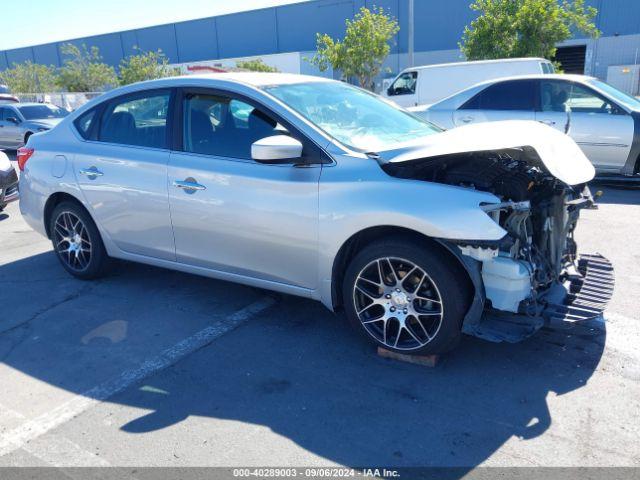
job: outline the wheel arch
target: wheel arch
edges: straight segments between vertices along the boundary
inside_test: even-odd
[[[68,201],[76,204],[86,212],[91,217],[92,217],[90,213],[78,198],[66,192],[56,192],[49,196],[45,204],[43,216],[45,230],[48,238],[51,238],[50,225],[51,216],[56,206],[63,202]]]
[[[343,277],[349,264],[359,250],[376,241],[391,237],[404,239],[410,242],[424,245],[441,253],[445,258],[449,258],[468,287],[469,299],[469,305],[475,290],[474,283],[466,265],[441,241],[409,228],[387,225],[366,228],[354,234],[343,243],[333,261],[331,280],[331,300],[334,311],[342,310],[342,301],[341,294]]]

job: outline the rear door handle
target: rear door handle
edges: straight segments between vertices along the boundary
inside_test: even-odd
[[[104,175],[103,172],[99,171],[95,166],[93,166],[88,169],[83,169],[79,171],[80,174],[86,176],[91,179],[95,179],[96,178]]]
[[[551,126],[556,124],[556,122],[552,120],[541,120],[538,122]]]
[[[466,116],[459,119],[464,123],[469,123],[473,121],[474,119],[475,118],[470,116]]]
[[[183,181],[174,181],[173,184],[175,187],[180,188],[184,190],[188,193],[192,193],[196,191],[206,190],[205,186],[198,183],[192,178],[188,178]]]

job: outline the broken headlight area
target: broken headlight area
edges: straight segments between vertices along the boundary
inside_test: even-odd
[[[572,322],[589,319],[600,315],[612,293],[613,273],[610,265],[602,256],[578,257],[574,233],[582,209],[592,207],[594,202],[586,184],[568,185],[550,174],[541,163],[536,161],[535,153],[523,148],[498,151],[459,154],[435,161],[416,162],[411,165],[412,170],[396,171],[404,176],[489,192],[497,196],[500,202],[483,204],[479,207],[508,233],[498,242],[458,241],[453,242],[467,265],[475,265],[481,279],[485,309],[481,319],[467,319],[464,328],[466,332],[494,340],[518,340],[534,332],[547,322]],[[509,324],[509,335],[501,334],[500,322]]]

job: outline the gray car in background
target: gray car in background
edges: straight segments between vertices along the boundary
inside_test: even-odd
[[[418,107],[411,109],[414,113],[447,129],[478,123],[508,120],[534,120],[554,128],[571,136],[594,165],[599,174],[634,175],[640,172],[640,101],[595,78],[581,75],[546,74],[499,78],[473,86],[428,107]]]
[[[32,134],[49,130],[59,123],[59,122],[70,113],[66,110],[51,104],[39,103],[19,103],[15,104],[0,104],[0,148],[11,149],[16,149],[26,144],[29,138]]]

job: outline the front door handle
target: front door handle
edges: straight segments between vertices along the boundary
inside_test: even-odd
[[[196,191],[206,190],[206,187],[196,182],[196,180],[192,178],[188,178],[183,181],[174,181],[173,184],[175,187],[180,188],[186,191],[186,193],[193,193]]]
[[[88,169],[83,169],[79,171],[80,174],[86,176],[91,179],[95,179],[96,178],[105,175],[100,171],[94,166],[93,166]]]
[[[552,120],[540,120],[539,122],[544,124],[547,125],[551,126],[556,124],[556,122]]]
[[[469,123],[473,121],[474,119],[475,118],[470,116],[466,116],[459,119],[464,123]]]

